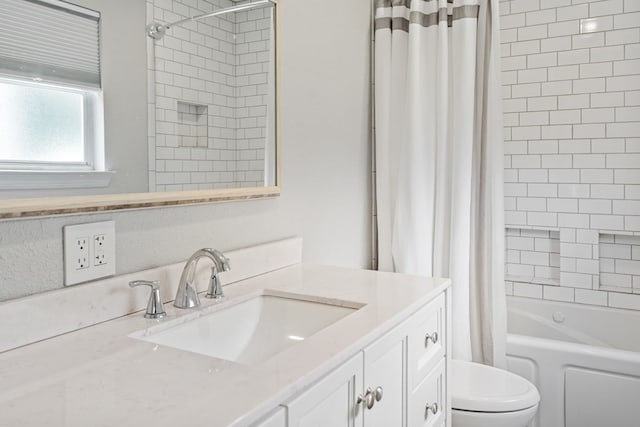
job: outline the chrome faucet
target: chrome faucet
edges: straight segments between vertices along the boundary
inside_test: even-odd
[[[191,308],[198,307],[200,303],[194,281],[197,263],[203,257],[210,259],[213,263],[208,290],[205,296],[208,298],[221,298],[223,295],[222,285],[219,278],[219,273],[230,270],[229,259],[224,256],[220,251],[208,248],[204,248],[195,252],[186,263],[180,279],[174,303],[174,306],[178,308]]]

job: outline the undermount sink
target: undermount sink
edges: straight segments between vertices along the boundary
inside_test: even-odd
[[[213,307],[214,311],[189,320],[177,319],[172,322],[132,334],[131,337],[183,350],[206,355],[243,364],[252,364],[263,361],[316,333],[357,310],[362,304],[342,302],[338,305],[282,296],[264,294],[230,305]]]

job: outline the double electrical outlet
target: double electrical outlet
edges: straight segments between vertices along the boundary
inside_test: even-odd
[[[115,275],[115,221],[107,221],[95,223],[64,226],[64,246],[65,286],[76,284],[108,276]]]

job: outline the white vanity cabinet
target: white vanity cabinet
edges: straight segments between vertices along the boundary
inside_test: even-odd
[[[446,385],[447,355],[447,295],[443,292],[408,318],[368,346],[307,390],[286,404],[288,427],[438,427],[450,425],[450,411]]]
[[[404,426],[404,400],[406,385],[406,337],[405,328],[398,327],[384,336],[349,360],[288,404],[288,426],[307,427],[375,427]]]
[[[363,413],[356,401],[358,395],[362,393],[363,367],[363,361],[362,352],[359,353],[336,369],[309,389],[294,399],[286,405],[288,409],[288,427],[363,427]]]
[[[356,269],[299,264],[301,241],[297,239],[229,253],[234,261],[234,283],[225,287],[226,299],[219,301],[201,300],[202,308],[187,312],[165,303],[167,317],[159,321],[145,319],[140,311],[127,316],[132,307],[145,308],[147,294],[135,298],[123,290],[129,281],[141,278],[156,280],[179,276],[185,265],[181,263],[101,281],[85,290],[72,287],[0,305],[0,324],[12,326],[0,329],[0,371],[3,389],[0,399],[0,425],[64,425],[64,419],[50,419],[58,406],[58,391],[64,389],[65,408],[76,409],[61,415],[77,417],[77,425],[172,425],[188,418],[191,424],[232,427],[450,427],[447,375],[449,350],[449,280]],[[94,301],[97,292],[110,303],[96,310],[79,310]],[[28,321],[35,316],[19,316],[34,311],[51,326],[40,332],[39,323]],[[206,339],[203,331],[223,329],[228,333],[215,340]],[[216,402],[216,412],[192,410],[210,401]],[[205,284],[210,275],[205,265],[198,280]],[[153,386],[141,391],[137,386],[153,379]],[[97,359],[104,360],[99,369],[93,369]],[[254,358],[242,363],[240,354]],[[77,325],[90,326],[77,331]],[[44,409],[33,412],[34,405]],[[99,383],[106,387],[88,387]],[[197,346],[208,342],[206,349]]]

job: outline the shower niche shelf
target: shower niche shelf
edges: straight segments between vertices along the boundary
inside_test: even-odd
[[[208,147],[208,105],[201,105],[179,101],[177,101],[177,115],[176,134],[178,138],[179,147],[200,147],[204,148]]]
[[[529,283],[559,286],[560,270],[560,239],[558,230],[508,227],[506,231],[506,249],[505,280],[515,282]]]
[[[640,294],[640,236],[634,235],[613,234],[599,233],[599,289],[607,291]]]

